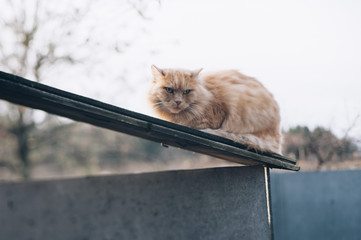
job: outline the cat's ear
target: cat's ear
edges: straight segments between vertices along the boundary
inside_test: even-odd
[[[195,70],[191,72],[191,77],[194,78],[198,77],[198,76],[203,69],[204,68],[200,68],[200,69]]]
[[[161,69],[155,66],[156,65],[151,65],[151,67],[152,73],[154,77],[164,77],[165,75],[165,74],[164,70]]]

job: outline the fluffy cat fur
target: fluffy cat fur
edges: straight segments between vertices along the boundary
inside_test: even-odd
[[[149,99],[155,111],[160,118],[179,124],[231,139],[259,150],[281,154],[281,142],[280,119],[279,107],[272,95],[260,82],[253,78],[246,76],[235,70],[227,70],[210,73],[205,73],[200,76],[201,69],[193,71],[180,69],[162,69],[158,68],[153,65],[151,68],[153,76],[152,84],[149,93]]]

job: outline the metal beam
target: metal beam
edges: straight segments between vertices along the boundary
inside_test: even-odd
[[[225,160],[247,165],[262,165],[273,168],[278,168],[298,171],[300,169],[295,160],[276,154],[258,151],[254,149],[250,149],[246,146],[228,139],[176,124],[131,111],[111,105],[92,99],[61,90],[0,71],[0,98],[10,102],[41,110],[78,121],[85,122],[97,126],[124,133],[168,145],[224,159]]]

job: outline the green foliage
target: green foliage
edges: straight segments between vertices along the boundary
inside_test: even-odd
[[[284,153],[297,159],[310,160],[308,161],[317,160],[319,168],[327,162],[334,161],[344,161],[352,158],[354,153],[358,150],[357,146],[353,139],[346,137],[338,138],[331,130],[321,127],[317,127],[311,131],[307,126],[297,126],[284,133]]]
[[[288,130],[288,134],[295,135],[299,135],[299,134],[304,137],[308,137],[310,134],[311,133],[308,127],[306,126],[297,126],[293,128],[291,128]]]

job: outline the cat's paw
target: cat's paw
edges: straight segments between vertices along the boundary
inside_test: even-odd
[[[208,128],[204,128],[206,129],[199,129],[200,131],[211,134],[216,135],[217,135],[216,132],[216,130]]]

